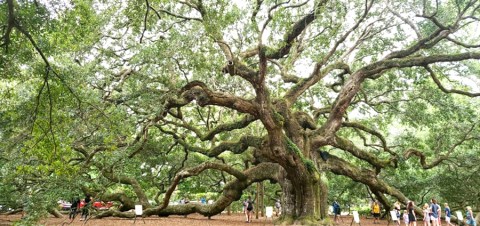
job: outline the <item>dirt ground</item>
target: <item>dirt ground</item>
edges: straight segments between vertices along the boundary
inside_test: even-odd
[[[125,226],[129,225],[150,226],[212,226],[234,226],[243,225],[247,226],[254,225],[275,225],[273,221],[277,218],[271,219],[264,218],[255,219],[250,223],[246,223],[244,215],[240,214],[231,214],[233,215],[222,214],[214,216],[210,219],[197,214],[191,214],[186,217],[180,216],[172,216],[164,218],[158,217],[150,217],[142,219],[138,217],[134,225],[134,219],[126,219],[111,217],[103,219],[91,219],[86,222],[86,224],[77,217],[71,224],[67,216],[63,219],[51,217],[43,220],[39,222],[40,225],[53,226],[63,225],[80,226],[84,225],[87,226]],[[6,226],[13,225],[13,223],[21,218],[21,215],[0,215],[0,226]],[[384,226],[388,225],[388,220],[380,220],[380,224],[374,224],[372,219],[361,218],[360,223],[361,226]],[[352,222],[352,216],[342,216],[338,226],[350,226]],[[395,226],[397,224],[390,223],[391,226]],[[359,225],[355,223],[351,225]]]

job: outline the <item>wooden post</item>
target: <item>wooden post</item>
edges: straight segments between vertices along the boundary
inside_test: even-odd
[[[257,191],[255,195],[255,213],[256,219],[259,219],[259,199],[260,187],[260,183],[257,183]]]

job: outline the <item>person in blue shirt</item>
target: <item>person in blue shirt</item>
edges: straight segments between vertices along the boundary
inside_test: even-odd
[[[470,226],[476,226],[476,221],[473,214],[472,209],[470,206],[467,206],[466,209],[466,224]]]
[[[333,209],[334,219],[335,223],[339,223],[339,218],[341,210],[340,207],[339,203],[335,200],[332,205]]]
[[[445,210],[445,221],[446,221],[448,226],[453,226],[450,221],[451,221],[451,211],[449,207],[448,203],[446,203],[444,204]]]
[[[430,207],[431,212],[431,216],[432,226],[439,226],[439,215],[440,209],[438,204],[437,203],[436,199],[432,199],[432,203]]]

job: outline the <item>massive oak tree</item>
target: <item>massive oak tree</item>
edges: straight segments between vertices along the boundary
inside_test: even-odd
[[[282,220],[286,223],[314,223],[327,217],[328,177],[343,176],[363,185],[388,208],[395,199],[403,203],[419,197],[412,190],[418,177],[440,174],[451,181],[464,179],[445,176],[451,169],[478,175],[478,166],[466,170],[461,168],[478,159],[478,116],[480,42],[477,31],[480,24],[480,0],[452,1],[378,1],[292,0],[222,1],[187,0],[183,1],[146,0],[142,1],[34,1],[6,0],[1,3],[1,82],[2,108],[0,136],[2,140],[2,190],[27,200],[22,204],[40,202],[31,197],[52,197],[79,189],[102,199],[122,202],[122,208],[105,212],[101,216],[134,217],[129,210],[138,202],[145,207],[145,216],[200,213],[206,216],[214,216],[242,197],[243,192],[254,183],[268,180],[281,185],[283,209]],[[220,193],[213,204],[167,205],[183,183],[195,188],[194,178],[222,182],[209,187]],[[478,199],[462,200],[458,205],[478,205]],[[438,195],[449,196],[435,186]]]

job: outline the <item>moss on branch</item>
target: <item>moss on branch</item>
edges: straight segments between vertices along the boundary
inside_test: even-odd
[[[301,160],[304,165],[309,172],[312,173],[318,172],[318,171],[314,162],[311,160],[305,157],[302,152],[298,147],[291,139],[286,136],[285,137],[287,148],[287,150],[291,153],[297,155]]]

